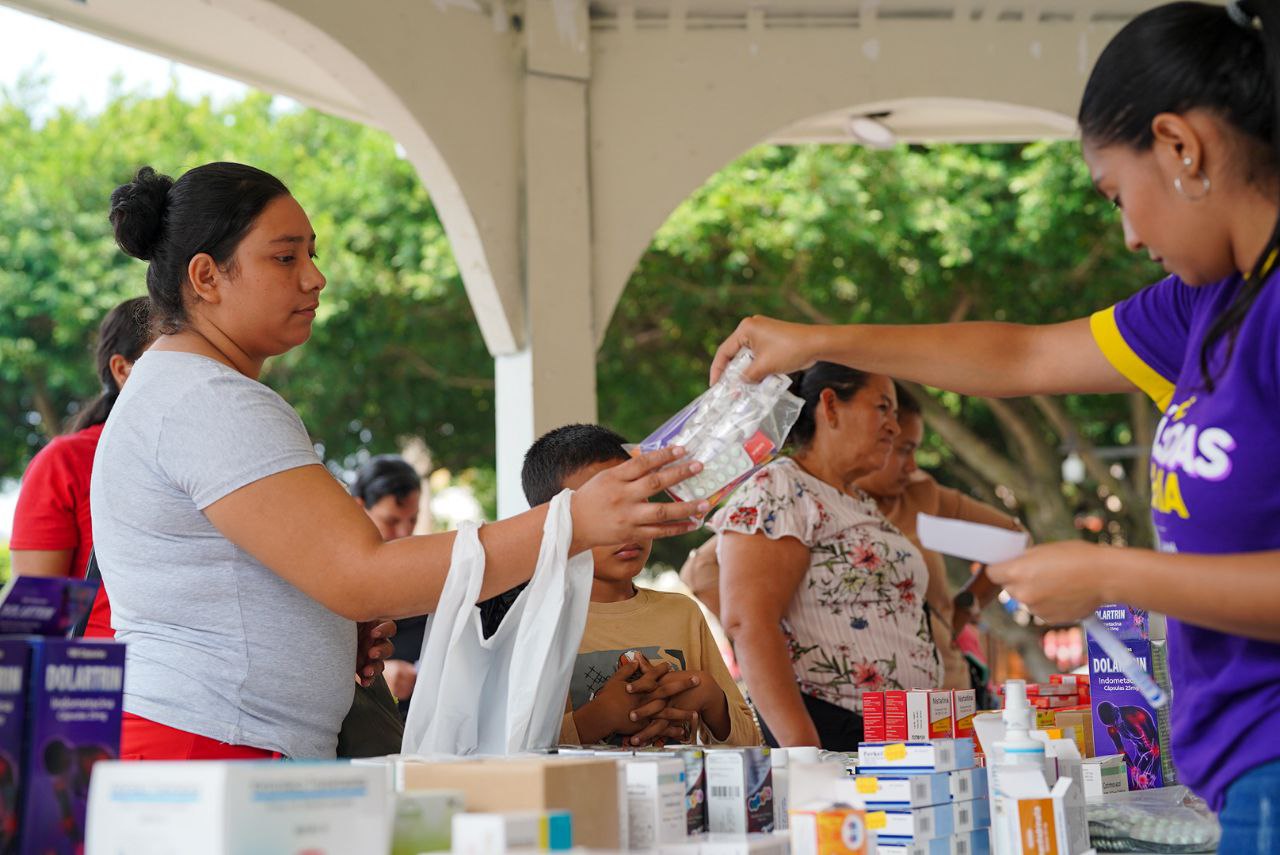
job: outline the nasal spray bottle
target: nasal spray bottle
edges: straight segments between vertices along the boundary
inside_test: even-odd
[[[1046,769],[1046,753],[1044,743],[1031,737],[1032,711],[1027,699],[1026,684],[1024,680],[1008,680],[1005,686],[1005,705],[1002,716],[1005,732],[1003,740],[997,744],[997,767],[1034,766],[1044,773]],[[1046,774],[1046,785],[1052,785]]]
[[[1043,775],[1045,771],[1046,756],[1045,745],[1030,736],[1032,712],[1027,700],[1025,680],[1008,680],[1005,685],[1005,706],[1001,717],[1004,730],[1003,738],[994,745],[995,750],[988,755],[989,766],[988,770],[993,812],[992,832],[994,852],[998,855],[1022,851],[1009,836],[1016,833],[1016,823],[1002,814],[1012,808],[1006,797],[1010,795],[1004,785],[1001,773],[1014,768],[1034,768]]]

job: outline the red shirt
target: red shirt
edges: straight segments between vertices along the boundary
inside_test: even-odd
[[[10,543],[10,550],[73,550],[70,575],[81,578],[85,573],[93,541],[90,514],[89,489],[94,456],[104,426],[99,424],[69,435],[56,437],[33,458],[25,471],[15,511],[12,537]],[[100,586],[86,631],[86,637],[114,637],[105,587]]]

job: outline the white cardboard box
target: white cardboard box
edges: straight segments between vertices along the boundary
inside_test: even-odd
[[[645,849],[682,842],[687,836],[687,821],[685,809],[685,763],[680,758],[657,758],[651,759],[635,757],[625,764],[628,808],[629,846],[633,849]]]
[[[1081,773],[1084,795],[1087,800],[1103,800],[1105,796],[1128,791],[1128,773],[1124,755],[1118,754],[1083,759]]]
[[[385,769],[339,762],[217,761],[161,762],[131,762],[103,761],[94,766],[90,789],[85,849],[98,855],[159,855],[181,851],[185,855],[240,855],[244,853],[305,852],[317,853],[386,852],[390,847],[390,797]]]

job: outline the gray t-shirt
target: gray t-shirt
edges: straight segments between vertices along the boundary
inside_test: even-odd
[[[278,751],[291,758],[334,758],[338,729],[353,700],[357,628],[287,582],[224,537],[205,516],[202,509],[239,488],[278,472],[321,463],[299,417],[275,391],[213,360],[184,352],[147,352],[137,362],[106,425],[96,453],[90,490],[96,552],[110,600],[117,639],[127,645],[124,710],[159,723],[224,742]]]

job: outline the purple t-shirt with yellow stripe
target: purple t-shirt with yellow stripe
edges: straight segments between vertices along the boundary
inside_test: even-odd
[[[1200,347],[1215,318],[1223,312],[1244,281],[1238,275],[1211,285],[1192,287],[1173,276],[1092,317],[1094,338],[1110,363],[1156,401],[1163,414],[1156,431],[1151,463],[1152,511],[1160,549],[1170,552],[1222,554],[1280,550],[1280,291],[1279,274],[1272,274],[1242,325],[1231,363],[1217,372],[1214,392],[1206,392],[1199,368]],[[1280,758],[1280,646],[1169,620],[1169,658],[1175,696],[1171,716],[1174,758],[1181,779],[1221,810],[1228,786],[1245,771]],[[1226,348],[1220,345],[1218,366]]]

